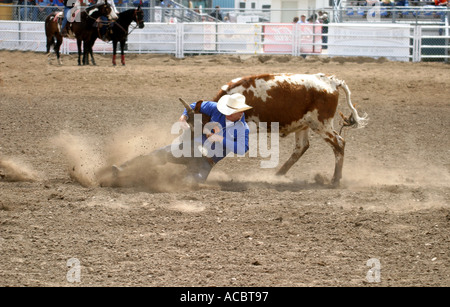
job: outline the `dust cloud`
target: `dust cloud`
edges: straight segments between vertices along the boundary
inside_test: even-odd
[[[36,181],[40,179],[39,174],[30,166],[26,163],[16,158],[0,158],[0,178],[6,181],[19,182],[25,181],[26,182]]]
[[[100,168],[104,163],[101,153],[94,149],[94,141],[82,136],[73,134],[63,130],[59,135],[53,138],[52,141],[55,145],[61,149],[63,154],[67,159],[69,176],[85,187],[91,187],[98,186],[97,176],[96,178],[95,170]]]
[[[347,187],[367,187],[385,185],[423,186],[436,187],[442,187],[447,186],[450,181],[450,173],[444,165],[437,165],[426,161],[418,156],[410,156],[406,159],[397,161],[390,161],[388,164],[384,161],[359,153],[359,157],[356,163],[350,162],[344,163],[344,170],[343,181]]]
[[[131,187],[154,192],[167,192],[178,191],[188,188],[183,182],[183,167],[171,164],[159,165],[153,165],[152,161],[145,158],[147,154],[160,147],[170,144],[178,136],[169,134],[170,130],[159,124],[149,124],[144,126],[134,127],[128,126],[119,129],[109,137],[102,139],[98,137],[86,136],[64,131],[51,140],[56,147],[60,148],[66,160],[70,177],[85,187],[109,186],[118,187]],[[112,165],[119,166],[130,160],[134,161],[122,171],[117,178],[113,176]]]

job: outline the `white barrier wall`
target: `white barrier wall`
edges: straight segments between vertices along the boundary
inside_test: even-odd
[[[176,43],[177,39],[177,24],[167,24],[153,23],[151,27],[147,23],[143,29],[134,29],[128,37],[128,50],[131,52],[143,52],[150,51],[154,52],[175,53],[177,49]]]
[[[429,55],[425,57],[449,60],[448,26],[426,26],[426,32],[421,30],[424,26],[400,24],[328,24],[328,33],[322,34],[322,24],[297,24],[285,23],[281,24],[269,23],[240,24],[234,23],[146,23],[144,29],[132,29],[128,39],[128,47],[127,52],[136,53],[157,53],[172,54],[180,58],[188,54],[284,54],[296,56],[304,55],[351,56],[385,57],[392,60],[401,61],[419,61],[425,58],[424,54],[434,53],[432,42],[436,40],[436,47],[441,52],[437,55]],[[26,50],[42,52],[46,50],[46,41],[43,22],[32,22],[0,21],[0,49]],[[76,40],[65,39],[61,51],[65,53],[72,53],[77,51]],[[93,51],[107,53],[112,52],[112,44],[97,40]]]
[[[44,30],[44,24],[41,22],[30,22],[0,21],[0,49],[23,50],[46,51],[46,42]]]

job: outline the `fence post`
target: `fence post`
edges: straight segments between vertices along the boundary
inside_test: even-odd
[[[155,11],[156,1],[154,0],[150,0],[148,9],[147,7],[143,9],[147,9],[149,13],[149,21],[151,22],[155,22]]]
[[[421,49],[422,31],[422,27],[419,25],[415,25],[413,29],[414,29],[413,36],[413,62],[420,62],[421,60]]]
[[[292,36],[291,40],[292,46],[291,56],[296,56],[296,50],[297,46],[296,41],[297,25],[298,24],[293,24],[292,29]]]
[[[179,58],[184,58],[184,23],[177,23],[176,26],[176,57]]]
[[[292,47],[292,56],[300,56],[300,52],[301,36],[302,35],[300,30],[301,28],[301,24],[297,24],[299,23],[295,24],[294,24],[293,28]]]
[[[449,38],[448,38],[450,34],[449,27],[449,23],[450,9],[447,13],[447,14],[445,17],[445,25],[444,23],[445,28],[445,32],[444,32],[446,37],[445,42],[445,46],[449,47]],[[450,51],[447,47],[445,55],[448,56],[450,55]],[[445,62],[448,63],[449,59],[448,57],[445,57]]]

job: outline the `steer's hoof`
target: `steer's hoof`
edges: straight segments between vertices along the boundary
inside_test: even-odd
[[[112,175],[114,179],[118,178],[119,174],[122,170],[122,168],[118,166],[114,165],[113,165],[111,169],[112,169]]]

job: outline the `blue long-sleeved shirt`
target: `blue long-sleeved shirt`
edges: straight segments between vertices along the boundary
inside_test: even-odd
[[[245,113],[241,118],[241,119],[233,123],[228,122],[228,128],[227,125],[226,116],[221,113],[217,108],[217,102],[206,101],[201,104],[200,112],[211,117],[211,121],[210,122],[219,124],[220,132],[216,133],[224,138],[222,142],[216,142],[212,144],[207,141],[207,137],[203,133],[202,140],[203,147],[210,147],[211,149],[208,155],[216,163],[223,159],[228,154],[231,152],[240,155],[244,155],[249,149],[249,127],[245,120]],[[196,103],[192,103],[190,107],[194,110]],[[182,114],[188,117],[186,109]],[[218,148],[217,146],[223,146]]]

